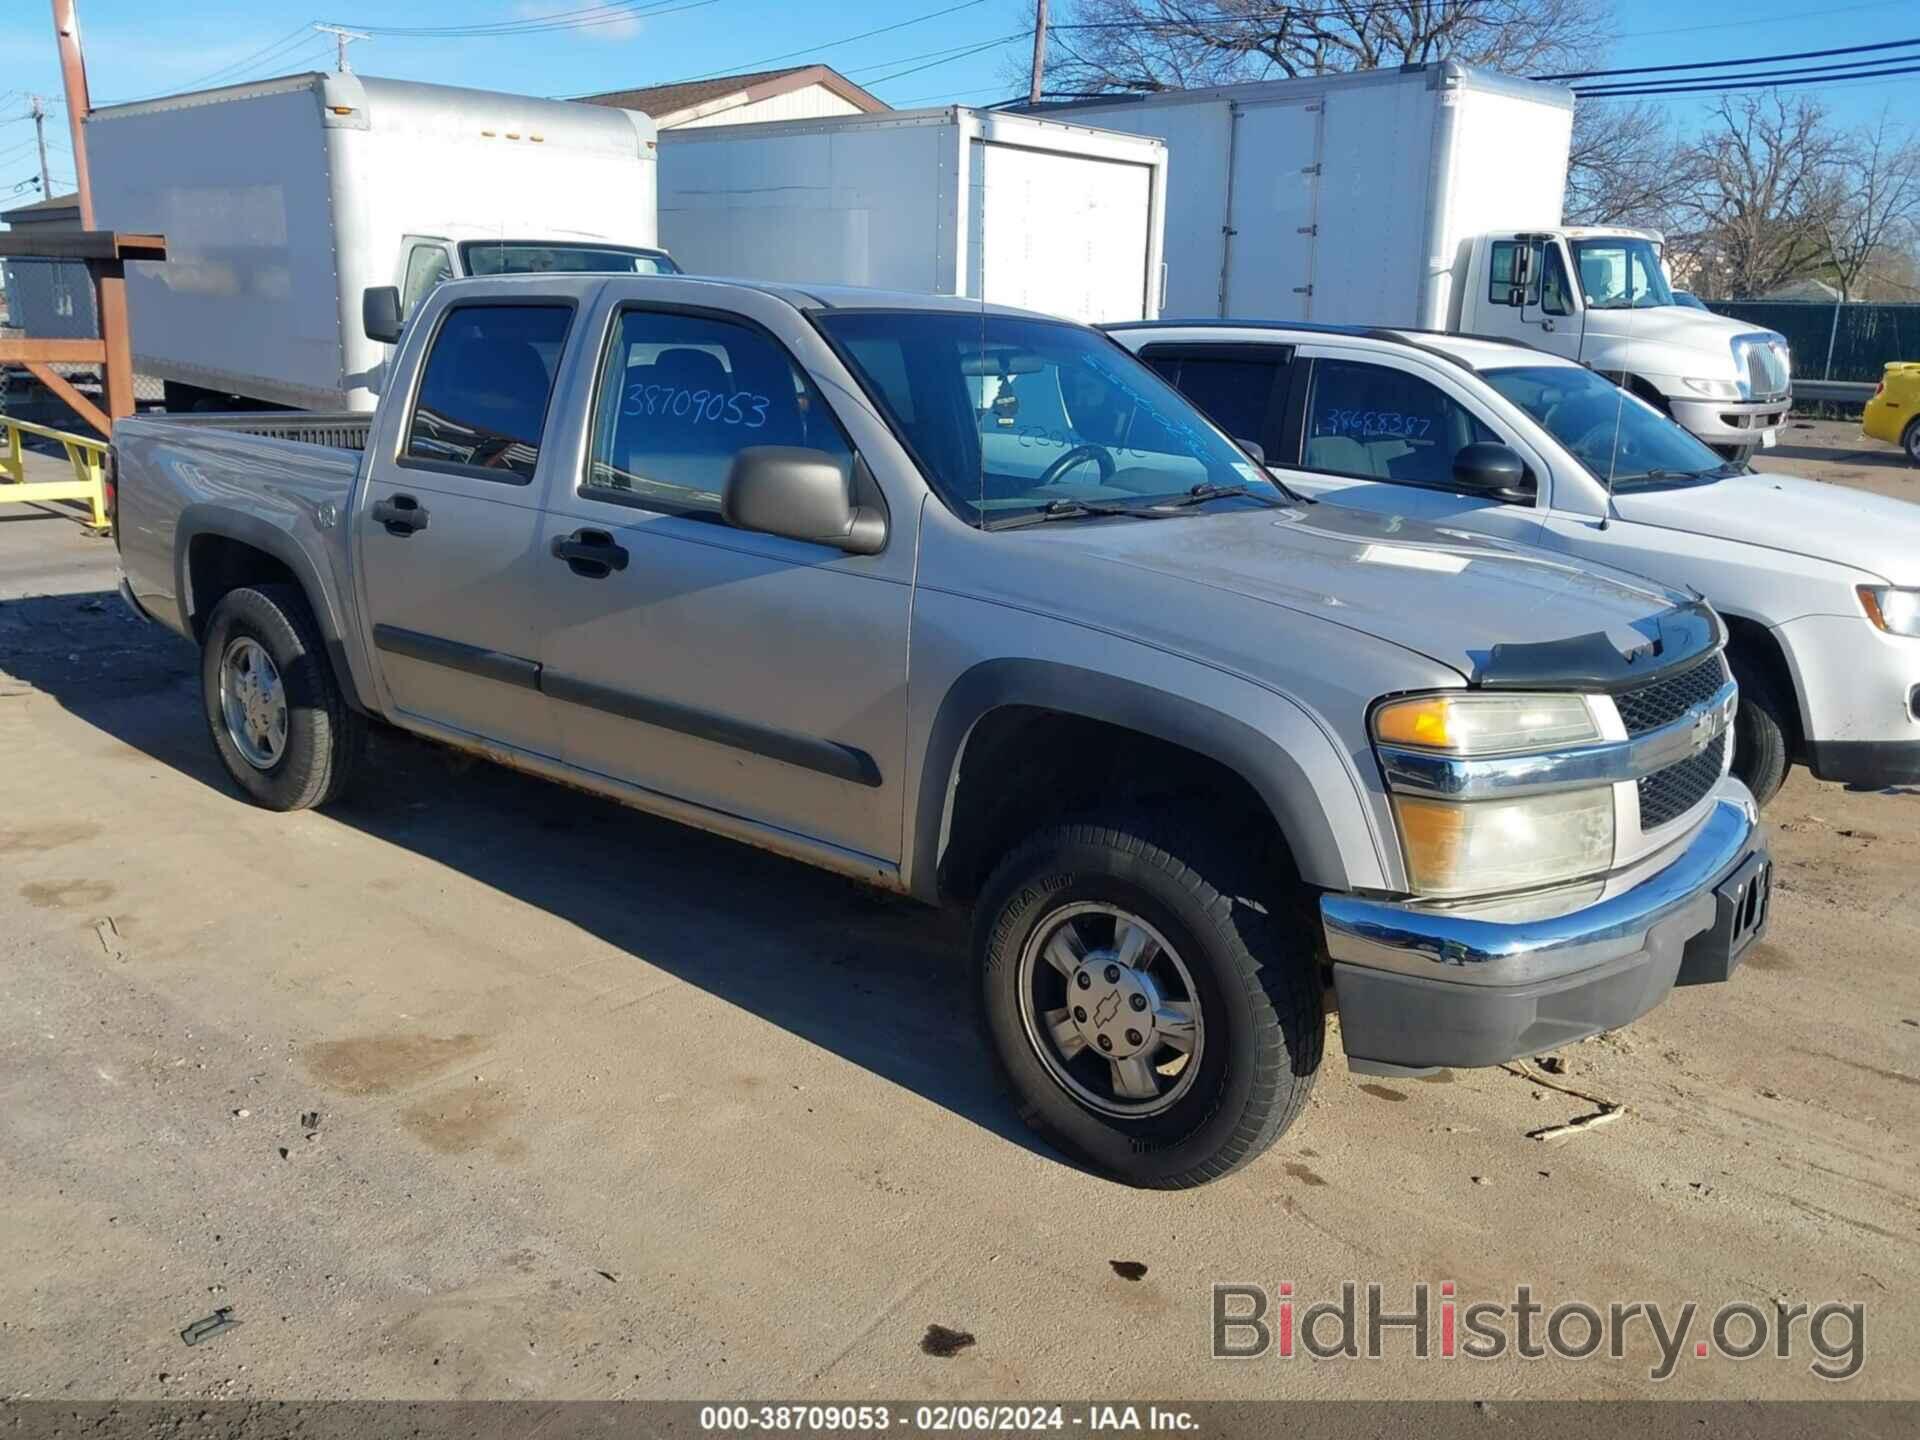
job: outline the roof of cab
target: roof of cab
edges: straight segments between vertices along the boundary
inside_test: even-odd
[[[1400,348],[1424,351],[1476,371],[1518,365],[1578,365],[1573,361],[1511,338],[1419,330],[1410,328],[1296,322],[1203,319],[1119,322],[1100,327],[1106,331],[1171,340],[1204,338],[1225,342],[1262,343],[1288,338],[1302,340],[1331,337],[1359,342],[1362,348]]]
[[[1039,312],[953,296],[839,285],[765,281],[746,278],[684,274],[647,276],[607,273],[550,271],[463,278],[445,284],[477,288],[494,285],[584,286],[611,279],[633,282],[651,288],[698,286],[756,292],[776,297],[803,311],[846,309],[900,310],[936,313],[989,314],[1021,318],[1060,320]]]

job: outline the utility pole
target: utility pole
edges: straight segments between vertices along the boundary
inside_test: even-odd
[[[84,126],[91,109],[75,0],[51,0],[71,134],[77,196],[81,227],[90,230],[95,226]]]
[[[1048,15],[1048,0],[1036,0],[1036,13],[1029,97],[1029,104],[1037,105],[1042,97],[1047,37]]]
[[[353,31],[337,25],[321,23],[315,23],[313,27],[316,31],[332,34],[335,38],[337,46],[337,58],[336,67],[337,73],[351,73],[351,68],[348,56],[348,45],[355,40],[370,40],[371,36],[364,32]]]
[[[52,195],[44,131],[45,109],[43,99],[38,94],[30,95],[31,113],[35,124],[38,147],[41,199],[49,199]]]

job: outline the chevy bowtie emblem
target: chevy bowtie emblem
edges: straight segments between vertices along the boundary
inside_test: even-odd
[[[1727,707],[1717,706],[1698,712],[1695,716],[1692,729],[1692,747],[1696,753],[1703,750],[1722,733],[1728,723]]]

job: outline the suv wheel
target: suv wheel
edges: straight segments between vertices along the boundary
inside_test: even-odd
[[[1764,807],[1775,797],[1787,777],[1793,747],[1791,737],[1798,722],[1797,711],[1789,708],[1791,701],[1781,695],[1768,673],[1751,665],[1740,655],[1730,656],[1730,667],[1740,692],[1735,720],[1732,774],[1746,785],[1760,807]]]
[[[1190,1187],[1222,1177],[1256,1157],[1292,1123],[1306,1103],[1322,1054],[1323,1018],[1312,944],[1281,932],[1272,915],[1230,883],[1231,868],[1138,819],[1061,826],[1033,837],[1003,862],[986,885],[975,921],[986,1026],[1004,1074],[1028,1123],[1076,1157],[1128,1184],[1166,1188]]]
[[[215,607],[205,629],[202,653],[203,702],[212,740],[229,774],[254,802],[268,809],[288,811],[324,804],[340,795],[364,748],[365,721],[348,707],[328,661],[318,628],[300,591],[286,585],[265,585],[231,591]]]

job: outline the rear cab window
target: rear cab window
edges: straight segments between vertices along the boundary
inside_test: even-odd
[[[1284,417],[1293,346],[1237,343],[1163,343],[1144,346],[1139,357],[1177,388],[1227,434],[1237,440],[1258,443],[1269,460],[1279,457],[1283,446]]]
[[[442,315],[428,352],[406,430],[399,464],[407,467],[447,471],[505,483],[524,484],[534,477],[556,372],[574,312],[570,304],[555,302],[501,304],[476,302],[451,306]]]

